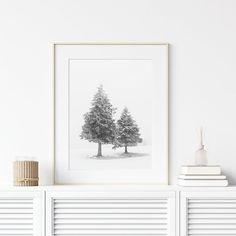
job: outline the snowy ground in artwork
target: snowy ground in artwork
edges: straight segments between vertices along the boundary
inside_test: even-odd
[[[97,146],[93,144],[93,147],[89,148],[71,149],[70,154],[70,170],[102,170],[109,169],[107,170],[116,169],[151,169],[151,146],[143,146],[143,145],[132,147],[128,147],[128,154],[124,154],[124,148],[112,149],[112,145],[103,145],[102,150],[103,158],[96,158],[97,150]]]

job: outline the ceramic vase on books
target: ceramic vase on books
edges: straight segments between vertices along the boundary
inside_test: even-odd
[[[208,163],[207,156],[207,152],[204,148],[203,141],[203,132],[201,127],[200,132],[200,144],[198,149],[195,153],[195,165],[202,166],[206,166]]]
[[[207,157],[207,152],[204,148],[204,144],[202,147],[198,149],[195,153],[195,165],[202,166],[206,166],[208,164]]]

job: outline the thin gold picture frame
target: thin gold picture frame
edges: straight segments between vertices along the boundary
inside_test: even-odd
[[[156,184],[159,185],[168,185],[169,183],[169,147],[169,58],[170,44],[166,42],[108,42],[102,41],[104,42],[54,42],[52,45],[53,65],[52,72],[53,70],[52,77],[53,77],[52,82],[52,94],[53,92],[52,101],[53,106],[52,113],[52,140],[53,146],[52,150],[53,170],[53,176],[52,181],[53,185],[61,185],[60,183],[56,182],[55,174],[56,170],[55,166],[56,164],[56,62],[55,64],[56,56],[56,47],[60,45],[116,45],[161,45],[166,47],[167,68],[166,75],[166,90],[167,88],[166,95],[166,100],[167,106],[166,115],[167,119],[166,126],[166,141],[165,139],[166,147],[166,162],[167,160],[166,169],[166,181],[161,183]],[[120,185],[140,185],[137,183],[120,183]],[[63,185],[86,185],[81,183],[75,184],[67,183],[63,183]],[[100,184],[85,184],[88,185],[106,185],[115,184],[113,183],[108,183],[102,184],[98,183]],[[152,184],[145,183],[141,185],[154,185],[151,183]],[[119,185],[119,183],[117,184],[115,185]]]

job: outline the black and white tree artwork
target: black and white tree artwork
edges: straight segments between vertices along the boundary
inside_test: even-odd
[[[151,169],[152,165],[152,152],[153,132],[152,128],[153,112],[154,103],[152,89],[153,80],[152,71],[152,62],[148,60],[102,60],[70,60],[70,77],[68,102],[69,106],[69,117],[68,134],[66,128],[63,132],[62,137],[69,135],[68,149],[69,157],[69,168],[72,170],[81,170],[82,172],[90,170],[99,171]],[[83,83],[80,82],[83,77]]]
[[[168,117],[168,44],[142,43],[109,44],[103,43],[76,43],[68,44],[54,44],[55,100],[55,182],[62,184],[97,184],[134,183],[138,184],[153,183],[159,183],[163,184],[167,182]]]
[[[117,123],[116,138],[114,148],[120,147],[124,147],[125,151],[123,152],[126,154],[128,154],[128,147],[131,146],[136,146],[137,144],[142,142],[142,139],[140,138],[140,134],[138,126],[136,123],[136,122],[132,117],[127,107],[125,107],[122,112],[120,119],[118,119]]]
[[[115,142],[116,134],[116,128],[115,121],[113,117],[115,110],[109,100],[104,90],[102,85],[100,85],[97,92],[94,97],[92,101],[92,106],[89,111],[84,115],[84,119],[85,123],[82,127],[82,132],[80,136],[81,138],[98,144],[97,157],[102,157],[102,144],[112,144]]]
[[[115,122],[114,116],[115,114],[116,108],[114,108],[104,90],[101,84],[93,98],[90,109],[84,116],[84,123],[82,127],[82,131],[79,138],[98,144],[97,154],[96,157],[103,159],[102,150],[102,144],[113,144],[112,150],[113,149],[124,147],[124,154],[130,154],[128,151],[128,147],[136,146],[142,142],[139,128],[136,122],[132,117],[127,107],[124,108],[119,119]],[[114,158],[119,158],[124,157],[124,155],[114,155]],[[110,154],[109,159],[113,158]],[[134,156],[138,154],[135,152]],[[133,156],[131,154],[129,157]]]

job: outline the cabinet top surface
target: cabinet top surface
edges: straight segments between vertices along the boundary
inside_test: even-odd
[[[50,186],[46,186],[28,187],[24,187],[4,186],[0,186],[0,191],[86,191],[91,192],[102,191],[125,191],[129,192],[142,191],[155,191],[159,192],[172,191],[201,191],[205,192],[214,191],[236,191],[236,186],[234,185],[226,187],[183,187],[175,185],[168,185],[164,186],[156,185],[54,185]]]

